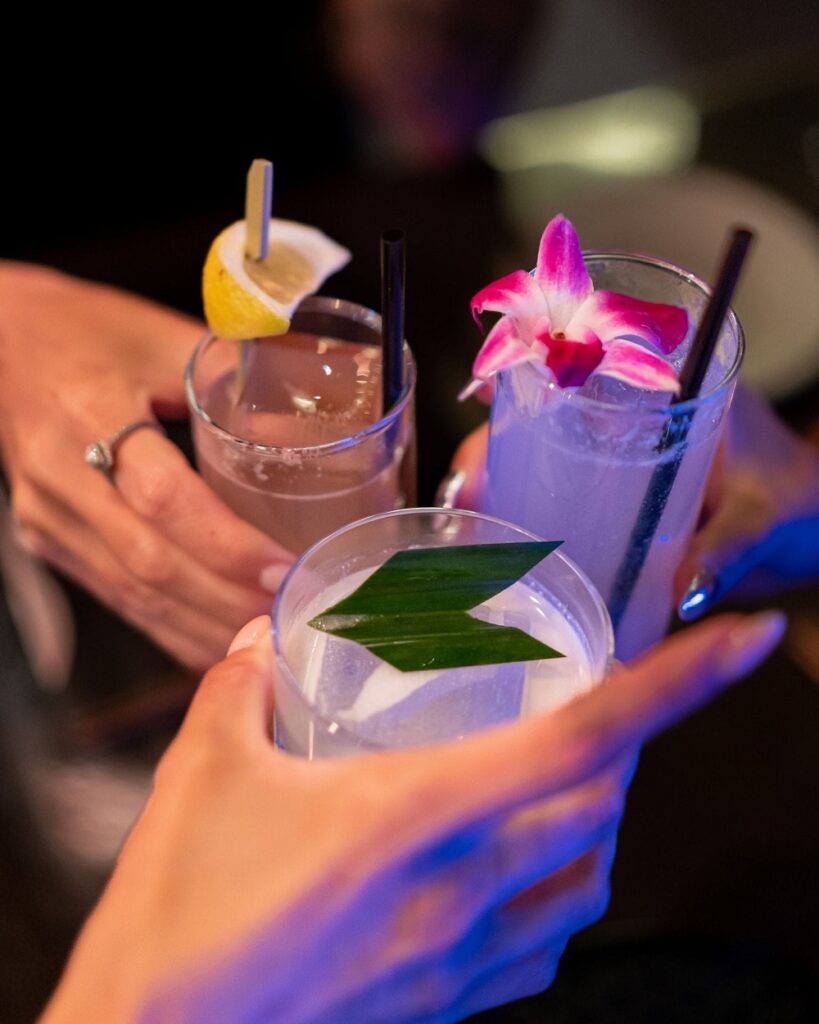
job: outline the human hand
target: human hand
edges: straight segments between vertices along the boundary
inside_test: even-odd
[[[270,593],[260,585],[260,575],[273,591],[293,556],[230,511],[189,466],[179,450],[155,430],[140,430],[124,439],[117,450],[115,486],[82,460],[87,443],[111,436],[125,423],[158,415],[186,416],[183,383],[184,366],[204,327],[196,321],[126,293],[34,266],[4,262],[0,267],[0,308],[2,312],[0,399],[0,448],[11,485],[13,509],[27,545],[147,634],[184,664],[202,670],[217,661],[240,623],[270,607]]]
[[[674,579],[681,619],[690,620],[698,617],[732,591],[741,596],[762,596],[794,581],[819,575],[819,452],[788,430],[761,399],[741,387],[736,394],[728,422],[727,435],[709,480],[702,522]]]
[[[752,617],[724,616],[679,634],[592,692],[549,715],[530,718],[441,746],[311,762],[277,751],[272,744],[273,672],[268,619],[256,620],[241,632],[229,657],[206,675],[178,736],[157,768],[155,790],[125,846],[106,891],[83,931],[42,1024],[104,1021],[274,1021],[278,1024],[448,1022],[547,987],[568,937],[603,913],[615,835],[638,745],[702,704],[761,660],[782,635],[783,617],[766,614]]]

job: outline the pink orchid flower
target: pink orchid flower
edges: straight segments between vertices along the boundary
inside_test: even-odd
[[[519,269],[480,290],[471,301],[473,315],[480,327],[480,314],[489,310],[503,314],[486,338],[473,366],[473,379],[459,397],[466,398],[499,371],[528,361],[548,369],[559,387],[579,387],[593,373],[603,373],[644,389],[677,393],[680,387],[675,371],[661,353],[668,356],[685,338],[690,326],[686,309],[595,289],[586,268],[574,226],[561,214],[548,223],[542,237],[534,275]]]

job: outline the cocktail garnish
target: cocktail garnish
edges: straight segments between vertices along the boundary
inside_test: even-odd
[[[293,311],[300,301],[317,290],[325,279],[349,262],[351,253],[315,228],[295,222],[273,218],[269,222],[267,256],[263,259],[251,259],[246,255],[247,225],[244,219],[225,229],[212,243],[203,270],[203,296],[206,320],[214,333],[225,338],[246,339],[286,333]]]
[[[310,626],[341,638],[354,640],[400,671],[436,670],[546,659],[565,656],[520,629],[498,625],[473,617],[467,613],[514,584],[563,542],[558,541],[488,544],[407,549],[396,553],[347,597],[311,620]]]
[[[533,274],[519,269],[478,291],[471,303],[474,318],[480,327],[480,314],[491,311],[503,314],[488,334],[473,366],[473,379],[458,397],[465,399],[499,371],[523,363],[531,363],[561,388],[581,386],[592,373],[605,374],[643,389],[676,393],[680,386],[674,369],[665,358],[685,339],[689,329],[689,317],[685,308],[642,300],[610,291],[595,291],[584,262],[575,228],[562,214],[549,222],[541,238],[536,269]]]

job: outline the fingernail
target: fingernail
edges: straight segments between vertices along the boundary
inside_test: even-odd
[[[289,570],[290,566],[285,564],[275,563],[265,568],[260,574],[259,583],[261,588],[273,594],[276,594],[284,578]]]
[[[445,508],[454,508],[461,490],[466,480],[466,475],[464,471],[460,470],[455,470],[446,475],[441,482],[436,492],[435,501],[436,507]]]
[[[473,378],[461,389],[457,396],[457,402],[463,402],[477,392],[486,382],[477,378]]]
[[[766,611],[754,615],[745,619],[728,634],[726,647],[720,653],[718,659],[718,668],[725,677],[740,677],[752,671],[779,643],[785,631],[787,624],[786,616],[780,611]]]
[[[694,576],[678,607],[678,615],[682,621],[692,621],[698,618],[707,610],[713,599],[717,589],[718,581],[717,575],[709,569],[701,568]]]
[[[228,649],[228,656],[236,652],[250,646],[266,633],[270,626],[270,620],[268,616],[258,616],[241,628],[232,641]]]

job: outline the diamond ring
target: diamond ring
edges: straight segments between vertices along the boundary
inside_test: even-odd
[[[99,471],[110,480],[112,480],[116,453],[116,449],[125,437],[137,430],[143,428],[155,429],[165,435],[165,430],[158,421],[151,419],[141,419],[125,424],[108,439],[99,439],[86,446],[84,453],[84,460],[87,465]]]

